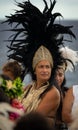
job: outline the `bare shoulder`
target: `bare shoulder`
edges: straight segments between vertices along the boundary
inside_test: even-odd
[[[41,112],[42,112],[43,109],[43,113],[48,113],[46,114],[54,116],[58,107],[60,103],[60,94],[57,88],[53,86],[52,87],[43,97],[41,101],[37,110]],[[45,111],[44,112],[44,110],[45,110]]]
[[[47,92],[46,97],[47,99],[47,97],[51,99],[57,99],[55,100],[60,99],[60,93],[58,89],[54,86],[53,86],[50,91]]]
[[[73,95],[73,87],[70,87],[66,93],[66,97],[67,96]]]
[[[49,92],[49,93],[53,95],[60,96],[60,93],[58,89],[54,86],[53,86]]]
[[[72,88],[68,88],[70,89],[66,92],[65,97],[63,101],[64,108],[66,104],[66,108],[68,103],[68,106],[72,104],[73,102],[74,97],[73,94],[73,87],[70,87]]]

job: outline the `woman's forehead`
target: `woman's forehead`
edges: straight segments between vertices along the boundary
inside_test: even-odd
[[[61,73],[65,74],[64,73],[64,70],[62,68],[58,68],[56,71],[56,74]]]
[[[50,62],[47,60],[41,60],[38,64],[38,65],[41,64],[49,64],[50,66]]]

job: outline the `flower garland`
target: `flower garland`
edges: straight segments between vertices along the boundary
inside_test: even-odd
[[[23,93],[23,88],[24,84],[23,84],[21,79],[19,77],[17,78],[13,81],[9,80],[5,80],[4,78],[0,77],[0,88],[1,86],[7,96],[11,98],[11,99],[15,98],[19,98]]]

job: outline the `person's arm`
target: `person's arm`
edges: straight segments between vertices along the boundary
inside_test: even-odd
[[[65,97],[63,101],[62,113],[62,117],[63,121],[67,124],[70,124],[72,121],[71,113],[72,111],[72,107],[74,99],[73,94],[73,87],[69,88],[69,89],[66,93]]]
[[[52,124],[52,120],[54,124],[54,121],[57,109],[58,109],[60,102],[60,94],[58,90],[54,87],[48,92],[47,91],[47,95],[46,93],[41,102],[41,104],[40,102],[38,109],[37,107],[37,112],[41,113],[42,114],[46,117],[50,124]]]

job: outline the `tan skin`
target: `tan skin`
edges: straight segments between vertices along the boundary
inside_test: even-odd
[[[62,68],[58,68],[55,75],[55,80],[56,80],[59,87],[62,85],[64,78],[64,73],[65,73],[63,69]]]
[[[73,120],[72,121],[71,113],[74,100],[73,91],[72,86],[67,92],[63,102],[62,116],[63,121],[69,125]]]
[[[46,93],[43,97],[43,98],[40,103],[36,111],[41,113],[42,114],[47,117],[55,117],[56,112],[58,107],[60,103],[60,94],[58,90],[54,87],[52,87],[52,89]],[[50,64],[47,60],[43,60],[39,62],[36,66],[35,72],[37,79],[37,84],[36,89],[37,89],[42,86],[40,85],[42,84],[49,80],[49,79],[51,75],[51,69],[52,69]],[[50,124],[50,121],[52,124],[52,118],[48,118]]]
[[[57,91],[55,87],[53,87],[49,92],[48,91],[46,95],[45,93],[45,96],[43,98],[36,111],[44,115],[44,117],[45,115],[47,119],[49,123],[49,124],[54,125],[54,118],[60,102],[60,96],[58,90]]]
[[[50,63],[46,60],[43,60],[41,61],[36,65],[35,72],[37,80],[37,83],[36,88],[38,89],[40,87],[42,86],[40,85],[46,82],[50,79],[51,73],[51,67]]]

